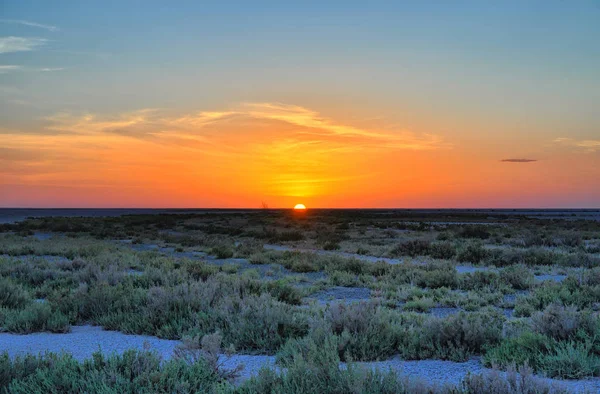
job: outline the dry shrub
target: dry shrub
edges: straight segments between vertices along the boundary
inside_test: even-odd
[[[552,384],[533,375],[533,370],[526,365],[521,367],[517,370],[513,367],[509,367],[506,373],[501,372],[495,369],[491,371],[480,374],[474,375],[469,374],[462,382],[462,389],[466,392],[472,394],[543,394],[550,393],[557,394],[568,393],[568,391],[558,386],[556,383]]]
[[[533,314],[531,318],[531,322],[533,330],[544,335],[560,340],[565,340],[572,336],[582,325],[584,318],[577,310],[574,306],[564,306],[558,303],[554,303],[547,306],[545,310]]]
[[[232,381],[236,379],[244,368],[244,364],[239,364],[233,369],[226,369],[224,366],[226,362],[233,354],[236,350],[231,346],[226,349],[222,349],[222,336],[217,331],[216,333],[204,335],[200,340],[200,337],[184,337],[181,344],[174,350],[174,356],[187,362],[192,364],[202,360],[206,363],[212,372],[222,380],[227,380]]]

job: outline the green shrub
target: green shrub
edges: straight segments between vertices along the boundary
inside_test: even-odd
[[[14,283],[7,278],[0,278],[0,307],[15,308],[21,308],[32,301],[28,293],[20,286]]]
[[[461,262],[466,262],[474,264],[477,264],[481,262],[489,256],[489,252],[485,248],[479,244],[475,243],[471,243],[460,249],[457,254],[456,259]]]
[[[495,347],[488,350],[483,359],[486,366],[496,365],[505,367],[511,365],[521,366],[528,365],[537,371],[540,369],[540,362],[543,355],[549,353],[555,344],[553,340],[543,335],[530,332],[526,332],[519,336],[505,339]]]
[[[526,266],[522,265],[515,265],[503,269],[500,273],[500,280],[513,288],[517,290],[522,290],[529,289],[533,285],[534,281],[534,275]]]
[[[500,286],[500,278],[498,273],[491,271],[474,271],[476,272],[467,273],[461,276],[461,283],[460,285],[463,290],[497,290]]]
[[[434,258],[450,260],[456,255],[456,251],[455,247],[452,243],[448,242],[432,242],[429,247],[429,255]]]
[[[541,358],[539,365],[539,369],[549,376],[570,379],[580,379],[600,375],[600,357],[592,351],[592,346],[588,343],[578,343],[570,341],[556,343],[554,347],[550,353]]]
[[[487,231],[486,226],[480,225],[465,225],[467,226],[462,226],[460,230],[458,231],[457,235],[462,238],[472,238],[485,239],[489,238],[491,234]]]
[[[18,357],[13,361],[9,360],[7,354],[0,356],[1,369],[0,373],[0,391],[18,394],[43,393],[122,393],[126,392],[169,393],[216,392],[221,385],[218,378],[201,359],[191,364],[177,358],[162,363],[159,357],[152,353],[130,350],[121,355],[114,355],[107,358],[96,352],[92,359],[81,363],[75,360],[72,356],[65,354],[60,355],[50,354],[40,357]]]
[[[186,270],[193,279],[197,280],[201,280],[205,281],[211,276],[218,272],[218,268],[214,266],[198,260],[188,260],[183,264]]]
[[[234,250],[231,246],[222,244],[213,247],[210,253],[214,255],[219,259],[225,259],[230,258],[234,256]]]
[[[337,242],[331,241],[327,241],[327,242],[323,244],[323,249],[328,251],[339,250],[340,248],[340,244]]]
[[[427,298],[423,297],[425,298],[421,298],[408,301],[403,305],[403,309],[408,311],[423,312],[429,312],[432,307],[436,306],[432,298]]]
[[[484,358],[485,365],[497,365],[501,366],[518,365],[529,365],[537,372],[541,372],[551,377],[578,379],[585,377],[596,376],[600,375],[600,359],[596,353],[597,345],[594,340],[586,339],[582,341],[559,341],[539,333],[525,332],[519,336],[506,339],[497,346],[488,350]]]
[[[457,287],[458,283],[458,276],[456,270],[451,265],[446,267],[442,267],[420,271],[420,274],[416,278],[415,282],[417,286],[435,289],[444,287],[451,288]]]
[[[390,251],[390,255],[399,257],[404,256],[409,256],[413,257],[420,256],[425,256],[429,254],[430,242],[426,240],[417,239],[415,240],[410,240],[399,244],[394,248]]]
[[[218,324],[217,328],[221,329],[225,343],[232,344],[238,349],[245,351],[274,352],[289,339],[303,336],[308,333],[308,320],[306,315],[293,311],[291,306],[274,300],[266,293],[258,297],[254,296],[246,297],[243,302],[233,302],[229,304],[225,304],[214,314]],[[215,322],[210,321],[211,330],[204,330],[203,335],[214,330]]]
[[[61,333],[70,331],[69,319],[59,311],[53,311],[49,305],[44,303],[33,303],[21,310],[10,310],[4,314],[4,321],[2,324],[7,331],[25,334],[34,332],[47,331]]]
[[[463,361],[473,354],[480,354],[487,347],[498,343],[501,339],[502,325],[503,318],[497,313],[469,313],[462,312],[445,318],[429,318],[422,324],[404,325],[399,348],[400,355],[408,359],[421,359],[434,358],[449,359],[455,361]]]
[[[290,242],[304,240],[305,238],[304,234],[298,230],[286,230],[288,231],[275,232],[271,234],[270,238],[270,242]]]
[[[302,294],[299,290],[287,283],[280,280],[269,282],[266,286],[268,291],[272,296],[280,301],[293,305],[300,305],[302,300]]]
[[[258,377],[252,378],[236,390],[241,394],[265,394],[288,393],[292,394],[315,393],[333,394],[338,393],[366,393],[370,394],[381,393],[406,393],[411,392],[412,387],[406,379],[400,379],[392,370],[386,373],[358,368],[351,364],[343,368],[339,367],[340,359],[338,355],[339,339],[333,336],[325,336],[316,341],[311,338],[289,342],[278,355],[278,360],[286,369],[286,373],[280,374],[268,369],[261,370]]]
[[[400,314],[392,310],[380,306],[373,302],[368,303],[355,303],[351,304],[337,303],[330,305],[326,312],[325,321],[331,332],[339,338],[338,350],[341,358],[365,361],[386,358],[395,353],[401,324]]]

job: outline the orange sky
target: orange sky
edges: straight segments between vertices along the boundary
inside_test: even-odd
[[[567,139],[542,142],[533,162],[505,162],[500,160],[516,158],[500,144],[471,141],[473,133],[402,130],[394,126],[396,122],[358,122],[330,118],[306,107],[273,103],[245,103],[220,111],[202,111],[186,114],[174,114],[159,110],[144,110],[114,116],[57,114],[45,120],[42,133],[0,134],[3,156],[1,201],[3,206],[170,207],[260,207],[262,200],[272,207],[289,207],[302,202],[309,207],[493,207],[593,206],[600,193],[600,169],[596,144]],[[424,127],[436,127],[423,121]]]

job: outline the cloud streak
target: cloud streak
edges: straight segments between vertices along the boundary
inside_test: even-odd
[[[49,40],[42,38],[32,38],[24,37],[8,36],[6,37],[0,37],[0,54],[7,53],[15,52],[32,51],[45,44]]]
[[[535,159],[519,158],[516,158],[512,159],[504,159],[500,160],[501,162],[516,163],[525,163],[536,162],[539,160]]]
[[[65,70],[65,68],[59,67],[53,67],[31,68],[27,68],[20,65],[0,65],[0,74],[1,74],[13,71],[39,72],[52,72]]]
[[[440,136],[429,134],[417,134],[402,130],[381,132],[377,130],[369,130],[348,125],[323,117],[316,111],[304,107],[274,103],[245,103],[233,109],[222,111],[205,111],[177,116],[169,116],[156,109],[146,109],[110,117],[103,117],[93,114],[78,116],[66,113],[58,114],[48,118],[50,124],[47,129],[54,132],[91,134],[98,133],[111,133],[140,138],[176,138],[183,142],[199,139],[208,127],[211,131],[228,129],[237,122],[245,127],[250,127],[251,122],[259,122],[255,129],[265,128],[265,123],[269,123],[273,129],[278,123],[294,130],[294,137],[290,140],[288,135],[288,144],[298,143],[315,145],[324,142],[336,142],[340,151],[351,147],[353,151],[362,147],[415,150],[430,150],[450,148],[451,144],[444,141]],[[285,138],[277,138],[281,141]]]
[[[57,31],[60,29],[58,27],[51,25],[43,24],[35,22],[24,20],[18,20],[2,19],[4,20],[0,20],[0,22],[4,23],[17,24],[25,26],[39,28],[47,30],[53,32]]]
[[[12,71],[14,71],[22,69],[22,67],[18,65],[0,65],[0,74],[3,74]]]
[[[553,142],[560,145],[573,147],[588,151],[589,152],[595,152],[600,150],[600,140],[577,140],[570,138],[560,137],[562,138],[556,138]]]

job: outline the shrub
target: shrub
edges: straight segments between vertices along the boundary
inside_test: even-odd
[[[300,305],[302,300],[302,293],[297,289],[289,284],[279,280],[269,282],[266,286],[268,291],[272,296],[280,301],[293,305]]]
[[[263,294],[259,297],[253,296],[244,298],[244,302],[232,301],[222,304],[215,317],[220,321],[219,325],[224,328],[221,331],[226,343],[234,344],[236,348],[247,351],[274,352],[289,339],[303,336],[308,333],[308,320],[305,314],[292,311],[291,306],[274,300],[267,294]],[[214,322],[210,322],[210,326],[214,327]]]
[[[587,377],[596,376],[600,375],[600,358],[593,352],[590,343],[577,343],[570,341],[556,343],[551,353],[541,358],[539,365],[539,369],[551,377],[557,377],[571,379],[579,379]]]
[[[468,273],[461,276],[461,288],[465,290],[487,290],[485,289],[495,290],[499,288],[500,280],[498,273],[491,271],[477,271]]]
[[[413,257],[418,256],[426,256],[429,252],[430,242],[426,240],[417,239],[415,240],[410,240],[399,244],[389,252],[393,256],[409,256]]]
[[[547,394],[551,393],[556,394],[567,394],[569,391],[561,387],[557,384],[548,382],[543,379],[533,375],[533,370],[525,365],[516,369],[510,366],[505,375],[494,369],[491,371],[480,374],[468,374],[460,385],[461,392],[473,394],[503,394],[507,393],[516,394]]]
[[[217,331],[216,333],[204,335],[202,338],[198,337],[184,337],[181,344],[174,350],[174,357],[181,359],[190,364],[200,361],[204,361],[212,374],[222,380],[232,381],[237,378],[243,369],[243,365],[239,364],[234,369],[226,369],[225,362],[234,352],[233,346],[227,349],[221,349],[222,337]]]
[[[233,257],[234,253],[234,249],[231,247],[227,245],[222,245],[222,244],[213,247],[210,253],[214,255],[219,259],[225,259]]]
[[[534,275],[526,266],[522,265],[515,265],[506,268],[502,270],[500,274],[500,278],[503,282],[507,284],[513,288],[518,290],[522,290],[529,289],[533,285],[534,281]]]
[[[477,264],[483,261],[490,253],[479,244],[469,244],[465,245],[467,246],[459,250],[456,257],[458,261],[463,262],[467,262]]]
[[[466,225],[468,226],[463,226],[460,230],[457,235],[462,238],[472,238],[485,239],[489,238],[491,234],[487,230],[484,225]]]
[[[292,394],[315,393],[331,394],[342,393],[396,393],[400,394],[420,391],[415,391],[407,379],[402,379],[392,371],[385,373],[368,369],[361,369],[349,364],[341,369],[339,365],[338,347],[339,343],[335,337],[326,335],[318,340],[310,338],[298,341],[291,341],[283,348],[278,357],[279,361],[286,369],[286,373],[277,373],[268,369],[261,370],[259,376],[248,381],[237,390],[240,394],[263,394],[288,393]]]
[[[326,312],[325,321],[333,334],[339,338],[338,349],[341,358],[366,361],[385,358],[394,354],[396,349],[401,321],[398,313],[389,309],[380,306],[373,302],[368,303],[357,303],[351,304],[337,303],[330,305]]]
[[[600,358],[593,352],[593,344],[589,342],[562,341],[560,342],[541,334],[526,332],[516,338],[509,338],[487,352],[484,358],[485,365],[497,365],[501,366],[518,365],[529,365],[537,372],[542,372],[550,377],[577,379],[585,377],[596,376],[600,373]]]
[[[191,364],[179,359],[174,359],[164,362],[154,353],[129,350],[122,354],[105,357],[100,353],[95,353],[91,359],[81,363],[68,354],[49,354],[38,357],[18,357],[11,362],[6,353],[0,358],[3,369],[0,372],[0,391],[18,394],[41,393],[51,392],[56,393],[132,393],[136,392],[161,393],[217,392],[220,378],[213,373],[202,359]]]
[[[26,334],[34,332],[47,331],[61,333],[70,331],[69,319],[59,311],[52,311],[51,307],[47,304],[37,303],[32,303],[24,309],[16,311],[10,310],[4,314],[4,319],[3,326],[7,331]]]
[[[194,280],[201,280],[205,281],[211,276],[218,272],[218,268],[214,266],[210,265],[198,260],[187,260],[184,264],[185,269]]]
[[[456,270],[450,266],[445,268],[421,271],[420,275],[416,277],[416,284],[421,287],[425,287],[435,289],[443,287],[453,288],[457,287],[458,283],[458,276]]]
[[[434,258],[450,260],[456,255],[456,251],[454,245],[449,242],[434,242],[430,244],[429,251],[429,255]]]
[[[531,317],[531,324],[534,331],[558,340],[564,340],[570,338],[584,323],[585,317],[573,306],[566,307],[556,303],[552,303],[542,312],[536,312]]]
[[[328,241],[323,245],[323,249],[326,250],[332,251],[333,250],[339,250],[340,248],[340,244],[337,242],[332,241]]]
[[[304,240],[305,239],[304,235],[301,231],[297,230],[289,230],[287,231],[275,232],[271,234],[270,241],[273,242],[288,242]]]
[[[435,304],[432,298],[420,298],[414,300],[408,301],[404,304],[403,309],[408,311],[425,312],[429,312],[429,310],[435,306]]]
[[[436,358],[449,359],[455,361],[463,361],[473,354],[479,354],[487,347],[498,343],[501,339],[502,325],[503,318],[498,313],[461,313],[444,318],[428,318],[423,325],[408,325],[401,336],[399,351],[402,356],[408,359],[417,359]]]
[[[32,301],[28,293],[20,286],[14,283],[7,278],[0,278],[0,307],[15,308],[21,308]]]
[[[518,366],[527,365],[531,366],[535,371],[539,370],[540,364],[540,355],[548,353],[554,344],[552,340],[545,336],[540,334],[528,332],[525,332],[519,336],[503,340],[499,345],[488,350],[484,357],[484,365],[489,366],[496,365],[505,367],[510,365],[514,365]]]

